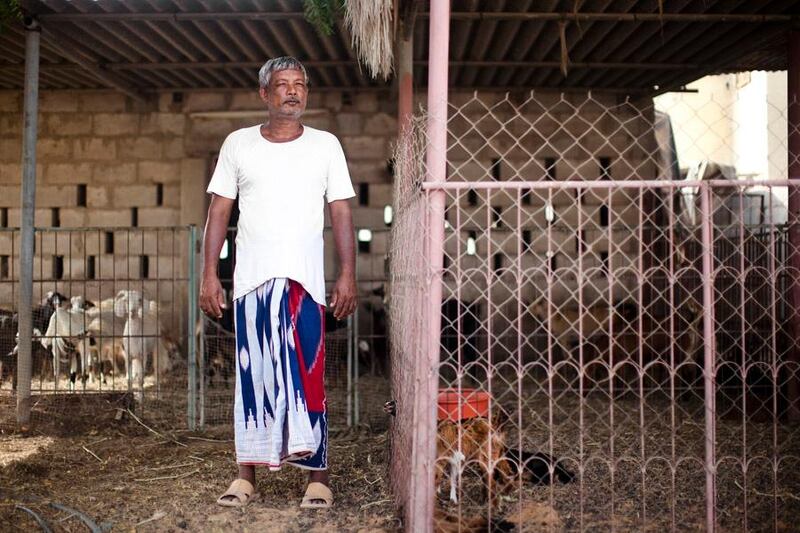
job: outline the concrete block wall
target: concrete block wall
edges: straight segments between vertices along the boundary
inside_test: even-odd
[[[205,190],[217,152],[226,136],[235,129],[257,124],[263,120],[263,105],[256,91],[164,93],[144,106],[113,91],[45,91],[40,93],[39,137],[37,145],[37,185],[35,222],[38,227],[85,228],[169,227],[194,224],[201,229],[205,222],[207,203]],[[346,153],[356,193],[362,196],[352,201],[356,228],[388,229],[383,220],[384,207],[391,204],[391,178],[388,164],[397,128],[395,101],[375,93],[315,93],[312,88],[305,123],[337,134]],[[74,284],[75,290],[95,292],[88,277],[86,256],[96,257],[95,276],[115,279],[141,272],[140,256],[147,257],[149,279],[164,279],[186,275],[186,244],[146,246],[141,251],[130,243],[134,240],[124,231],[111,232],[116,245],[112,253],[105,252],[105,235],[96,243],[94,237],[105,232],[75,233],[60,235],[74,244],[57,245],[48,241],[37,249],[36,277],[59,288]],[[5,229],[20,226],[22,99],[20,92],[0,91],[0,307],[15,307],[13,279],[17,268],[19,235]],[[358,264],[363,272],[383,271],[387,236],[377,234],[375,242],[363,245]],[[326,238],[326,262],[329,278],[335,275],[335,250],[332,238]],[[55,255],[63,256],[62,279],[53,280]],[[153,240],[151,233],[144,232],[145,241]]]
[[[605,170],[611,180],[639,180],[656,179],[658,171],[657,149],[653,128],[654,110],[650,102],[630,102],[612,95],[565,94],[538,92],[529,100],[529,95],[479,94],[451,94],[451,117],[448,141],[448,179],[472,181],[568,181],[593,181],[601,178]],[[548,251],[555,253],[554,263],[557,269],[575,269],[580,258],[583,268],[594,267],[596,276],[602,277],[603,256],[610,270],[631,267],[638,252],[637,230],[641,214],[639,190],[630,189],[611,192],[606,190],[588,191],[579,197],[576,189],[552,190],[541,189],[529,191],[527,203],[522,202],[523,191],[478,191],[474,195],[452,193],[448,197],[448,220],[455,224],[456,209],[460,210],[463,233],[458,254],[458,239],[449,240],[447,254],[465,260],[466,238],[475,234],[477,263],[485,270],[496,266],[491,255],[501,254],[500,268],[514,265],[519,240],[525,232],[530,242],[522,244],[523,254],[522,263],[526,271],[547,271]],[[549,231],[543,210],[549,202],[556,219]],[[493,227],[494,213],[498,215],[498,224]],[[606,225],[610,221],[613,227],[610,235]]]
[[[41,92],[39,125],[36,224],[50,227],[55,221],[65,228],[131,226],[134,221],[142,228],[194,224],[202,228],[207,208],[205,189],[218,149],[231,130],[260,123],[264,107],[255,91],[163,93],[145,106],[112,91]],[[464,109],[451,123],[448,179],[490,180],[498,169],[500,180],[548,180],[548,164],[557,179],[597,179],[600,174],[599,158],[608,157],[612,179],[648,179],[656,176],[656,164],[649,156],[656,150],[651,129],[653,109],[648,105],[621,104],[615,97],[560,95],[537,93],[535,104],[524,104],[523,120],[511,120],[514,112],[504,95],[452,93],[451,103]],[[387,94],[371,92],[314,92],[312,87],[305,124],[334,132],[342,142],[358,197],[352,203],[356,229],[385,230],[384,207],[391,204],[392,180],[388,167],[397,129],[395,100]],[[560,228],[553,232],[557,267],[575,263],[575,229],[580,209],[582,220],[599,226],[598,209],[603,203],[610,205],[611,219],[636,226],[635,193],[586,194],[580,206],[571,191],[534,191],[529,205],[518,205],[516,193],[494,194],[490,207],[500,207],[502,228],[494,234],[501,242],[491,246],[507,254],[506,267],[516,249],[515,241],[502,234],[516,227],[517,216],[532,236],[523,264],[539,265],[548,260],[542,234],[545,202],[552,202]],[[109,255],[87,235],[84,249],[66,248],[73,257],[64,263],[64,273],[83,278],[87,275],[85,255],[97,255],[96,275],[140,270],[140,256],[148,257],[150,278],[185,274],[186,246],[148,245],[134,253],[119,246]],[[15,92],[0,92],[0,224],[12,227],[19,225],[22,94]],[[612,265],[628,263],[624,256],[635,244],[625,231],[614,231],[611,238],[586,234],[586,254],[597,254],[613,249]],[[374,230],[372,243],[360,245],[358,272],[373,278],[383,272],[387,234]],[[482,224],[486,219],[485,193],[480,193],[476,206],[470,206],[466,193],[459,196],[460,208]],[[12,305],[14,296],[3,288],[2,256],[17,257],[0,233],[0,306]],[[326,267],[329,279],[335,275],[335,250],[332,239],[326,236]],[[53,271],[53,251],[42,246],[37,266],[44,273]],[[488,244],[478,237],[478,254],[485,253]],[[511,96],[508,100],[518,106],[525,100]],[[424,104],[425,94],[417,94],[417,103]],[[475,227],[479,235],[487,228]],[[115,231],[114,240],[124,239]]]

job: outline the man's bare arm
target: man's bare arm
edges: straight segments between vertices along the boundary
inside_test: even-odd
[[[203,246],[204,262],[203,277],[200,288],[200,306],[203,311],[210,316],[220,318],[225,307],[224,293],[217,273],[220,252],[227,235],[227,227],[235,200],[214,194],[212,194],[204,234],[204,242]]]
[[[335,285],[330,302],[334,312],[334,317],[338,320],[345,318],[354,312],[357,304],[357,294],[355,276],[355,245],[354,230],[350,205],[348,200],[337,200],[329,203],[330,215],[340,268],[339,276]]]

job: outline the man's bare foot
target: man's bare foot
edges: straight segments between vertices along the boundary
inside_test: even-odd
[[[254,487],[256,486],[255,469],[255,465],[239,465],[239,469],[238,478],[246,480]],[[236,500],[236,496],[226,496],[221,499],[227,501],[231,501]]]

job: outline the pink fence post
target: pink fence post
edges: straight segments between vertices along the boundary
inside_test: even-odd
[[[414,445],[411,497],[411,521],[408,531],[422,532],[433,531],[434,469],[436,454],[436,420],[438,372],[440,353],[444,227],[445,193],[442,189],[430,191],[428,198],[428,257],[430,272],[430,289],[428,293],[427,326],[424,359],[418,366],[418,422]],[[450,0],[432,0],[430,7],[430,15],[428,103],[427,169],[426,182],[441,184],[446,180],[449,28]]]
[[[787,96],[788,160],[788,178],[797,181],[788,187],[788,215],[790,251],[790,263],[793,272],[800,271],[800,186],[796,185],[800,180],[800,31],[790,31],[788,35],[789,40],[788,55]],[[800,349],[795,342],[789,354],[790,361],[796,365],[789,365],[788,378],[788,417],[790,421],[800,421],[800,378],[797,374],[797,364],[800,360]],[[791,328],[794,340],[800,337],[800,316],[797,311],[800,307],[800,281],[794,275],[791,282],[790,301],[792,303]]]
[[[706,497],[706,529],[711,532],[715,531],[716,493],[716,462],[715,458],[716,436],[715,418],[716,414],[715,403],[715,347],[714,298],[713,259],[714,258],[712,216],[711,188],[708,182],[702,182],[700,186],[702,219],[701,233],[702,245],[702,269],[704,328],[703,334],[704,342],[704,392],[705,414],[705,453]]]

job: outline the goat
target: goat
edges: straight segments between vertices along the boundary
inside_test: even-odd
[[[611,320],[620,318],[627,319],[631,316],[631,310],[636,309],[636,305],[630,302],[619,302],[613,305],[603,304],[590,305],[585,311],[572,308],[558,308],[550,305],[549,308],[543,297],[535,301],[529,308],[530,313],[540,322],[546,326],[565,356],[569,356],[571,350],[577,343],[586,341],[602,335],[608,335],[611,327]]]
[[[83,310],[79,304],[68,309],[60,307],[56,308],[50,318],[47,329],[40,343],[46,348],[50,348],[53,356],[53,369],[54,377],[57,384],[60,374],[60,363],[69,361],[70,365],[70,390],[74,390],[78,371],[78,353],[74,347],[78,344],[89,343],[85,337],[86,325],[86,318]],[[84,365],[80,372],[85,372],[86,361],[80,360]],[[83,353],[88,353],[88,348],[83,348]]]
[[[123,331],[122,344],[128,379],[137,384],[139,388],[139,400],[143,399],[144,385],[144,376],[147,369],[148,357],[152,354],[155,359],[154,366],[160,374],[169,370],[169,360],[166,348],[161,337],[161,328],[157,318],[158,312],[157,303],[144,297],[140,291],[132,290],[123,290],[118,293],[115,299],[114,306],[115,316],[126,319]]]
[[[122,342],[122,338],[124,331],[125,321],[114,314],[112,305],[111,310],[105,310],[101,307],[94,307],[86,312],[89,322],[87,326],[86,335],[90,339],[89,348],[91,355],[88,359],[94,363],[90,370],[102,383],[106,383],[106,376],[110,373],[119,373],[124,366],[124,352]]]

